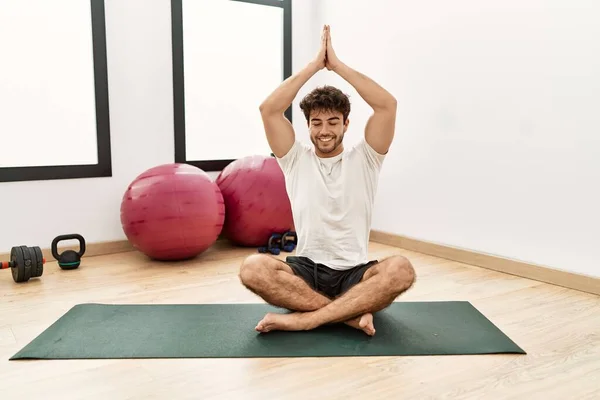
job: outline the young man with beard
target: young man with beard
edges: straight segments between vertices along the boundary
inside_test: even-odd
[[[279,330],[309,330],[325,324],[343,322],[372,336],[375,332],[373,313],[382,310],[413,285],[415,273],[411,263],[403,256],[394,256],[381,260],[368,260],[368,249],[372,212],[380,169],[394,137],[396,114],[396,100],[392,95],[372,80],[342,63],[333,50],[329,26],[324,26],[318,55],[306,67],[286,80],[261,104],[260,109],[268,142],[283,171],[291,204],[298,241],[296,256],[287,257],[285,262],[269,255],[257,254],[249,256],[240,267],[240,280],[250,290],[272,305],[294,311],[290,313],[268,313],[254,328],[260,332]],[[284,114],[303,85],[315,74],[324,68],[333,71],[350,83],[374,111],[365,128],[363,139],[350,149],[344,149],[343,138],[349,126],[350,101],[340,90],[330,86],[315,89],[304,98],[300,105],[306,118],[313,146],[301,144],[296,138],[293,127]]]

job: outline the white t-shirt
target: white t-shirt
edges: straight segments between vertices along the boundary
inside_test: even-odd
[[[328,158],[321,158],[317,156],[312,145],[303,144],[297,140],[287,154],[277,160],[284,174],[287,193],[290,198],[296,233],[298,237],[297,256],[305,256],[316,262],[337,270],[346,270],[368,261],[368,248],[373,206],[377,188],[380,170],[385,156],[376,152],[363,138],[358,144],[334,157]]]

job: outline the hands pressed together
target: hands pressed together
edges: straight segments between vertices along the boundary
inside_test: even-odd
[[[313,62],[318,69],[319,70],[326,68],[330,71],[335,71],[341,64],[341,62],[335,53],[332,46],[330,30],[330,26],[325,24],[322,31],[321,40],[321,46],[315,59]]]

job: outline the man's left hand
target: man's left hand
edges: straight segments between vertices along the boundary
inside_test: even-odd
[[[326,61],[326,65],[325,63],[326,68],[330,71],[335,71],[341,64],[341,62],[337,56],[332,46],[330,30],[330,26],[326,24],[326,32],[325,32],[327,40]]]

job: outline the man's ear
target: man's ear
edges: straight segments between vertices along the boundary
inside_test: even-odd
[[[349,125],[349,118],[346,118],[346,121],[344,123],[344,128],[343,132],[346,133],[347,130]]]

